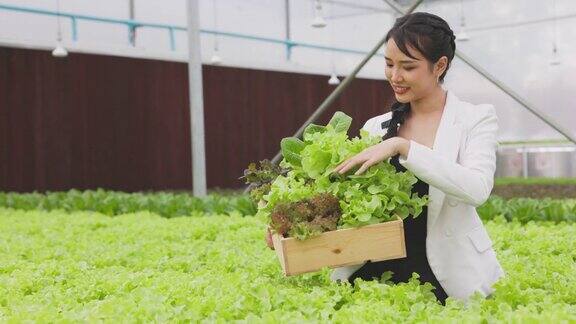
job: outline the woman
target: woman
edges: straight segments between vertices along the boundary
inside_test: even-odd
[[[492,284],[504,274],[492,247],[492,243],[475,209],[488,199],[493,186],[497,145],[496,136],[498,125],[494,108],[490,105],[474,105],[461,101],[450,91],[445,91],[441,86],[455,53],[454,33],[441,17],[426,13],[413,13],[397,19],[386,37],[386,76],[394,91],[397,101],[390,112],[368,120],[363,128],[372,134],[383,135],[383,141],[348,159],[336,167],[335,171],[343,173],[359,166],[355,174],[360,174],[376,163],[389,159],[399,172],[410,170],[418,179],[412,190],[420,195],[429,194],[430,201],[417,218],[407,218],[404,223],[407,258],[377,262],[339,268],[332,273],[332,280],[348,280],[353,284],[356,277],[366,280],[379,279],[385,271],[393,271],[391,280],[396,283],[408,281],[414,271],[418,273],[422,282],[429,282],[435,287],[433,291],[440,302],[444,303],[447,296],[465,300],[477,290],[485,296],[492,294]]]
[[[447,295],[464,301],[476,291],[486,296],[492,293],[492,286],[504,273],[492,248],[492,243],[475,209],[488,198],[492,189],[497,147],[496,135],[498,127],[495,111],[492,105],[474,105],[461,101],[450,91],[445,91],[441,86],[455,53],[454,35],[447,23],[439,17],[428,13],[413,13],[398,19],[386,36],[386,76],[393,88],[397,101],[390,112],[368,120],[363,128],[372,134],[383,136],[383,141],[348,159],[335,168],[336,172],[344,173],[359,165],[356,175],[362,173],[370,166],[388,159],[400,171],[410,170],[419,179],[412,189],[420,195],[429,194],[430,203],[417,218],[407,218],[404,223],[407,258],[338,268],[332,273],[331,280],[347,280],[353,283],[356,278],[367,280],[380,278],[385,271],[393,271],[392,282],[406,282],[413,272],[419,273],[421,282],[430,282],[435,288],[434,293],[443,305]]]

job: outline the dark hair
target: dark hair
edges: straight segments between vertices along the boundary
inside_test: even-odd
[[[439,79],[442,83],[455,53],[455,37],[453,32],[446,21],[438,16],[429,13],[421,12],[406,15],[401,17],[396,20],[393,26],[388,32],[385,39],[386,43],[391,37],[402,52],[411,58],[416,59],[408,52],[407,44],[416,49],[432,64],[437,62],[442,56],[446,56],[448,60],[446,69]]]
[[[385,39],[386,43],[391,37],[397,45],[400,51],[411,58],[415,59],[408,50],[408,45],[419,51],[431,65],[437,62],[442,56],[446,56],[448,60],[447,65],[445,70],[439,78],[439,82],[443,82],[446,74],[455,55],[455,37],[453,32],[445,20],[433,14],[422,12],[417,12],[402,16],[396,20],[393,26],[388,32]],[[404,122],[407,114],[410,110],[410,103],[405,103],[395,102],[392,106],[392,118],[389,122],[387,133],[384,135],[383,139],[397,136],[398,126]]]

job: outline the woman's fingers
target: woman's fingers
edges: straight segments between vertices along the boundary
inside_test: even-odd
[[[333,172],[339,172],[339,171],[347,162],[347,160],[346,160],[334,168]]]
[[[363,164],[355,173],[355,175],[359,175],[361,174],[374,164],[375,163],[371,160],[367,160],[367,161],[363,163]]]
[[[351,159],[348,159],[343,162],[336,167],[333,171],[334,172],[338,172],[342,173],[343,172],[339,172],[349,163],[350,163],[353,158],[349,158]]]
[[[336,171],[337,172],[341,174],[345,173],[349,168],[349,165],[354,162],[352,162],[352,159],[349,159],[339,166]]]
[[[334,169],[333,172],[337,172],[341,174],[345,173],[357,165],[366,162],[369,158],[368,156],[367,158],[366,150],[364,151],[359,153],[343,162]]]
[[[361,174],[369,168],[379,162],[389,158],[393,152],[393,145],[389,140],[385,141],[370,147],[359,153],[353,157],[345,161],[339,165],[333,171],[341,174],[345,173],[357,165],[362,164],[360,168],[355,172],[355,176]]]
[[[344,165],[344,167],[339,170],[339,173],[342,174],[346,173],[348,171],[357,165],[364,162],[364,160],[360,159],[356,159],[354,158],[350,160],[349,161],[348,163]]]

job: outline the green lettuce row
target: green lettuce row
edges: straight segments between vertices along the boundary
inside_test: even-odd
[[[69,212],[76,211],[97,211],[106,215],[116,215],[147,210],[165,217],[183,216],[198,213],[253,215],[257,209],[247,195],[210,195],[204,199],[196,198],[188,194],[159,193],[125,193],[99,189],[83,191],[73,190],[65,192],[53,192],[45,194],[35,193],[10,193],[0,192],[0,207],[28,210],[64,210]],[[491,196],[486,203],[476,209],[483,220],[491,220],[500,215],[508,221],[517,221],[524,223],[533,221],[576,222],[576,199],[539,199],[521,198],[505,199],[495,196]],[[302,198],[314,194],[307,187],[302,186]]]
[[[305,322],[370,323],[572,323],[576,321],[575,224],[532,223],[525,225],[498,220],[488,222],[486,226],[494,242],[494,247],[506,274],[495,286],[495,292],[491,299],[473,298],[467,306],[449,298],[445,307],[436,302],[429,285],[420,285],[416,275],[409,283],[395,285],[385,282],[359,280],[354,288],[347,284],[339,285],[330,281],[328,268],[316,273],[286,278],[282,274],[275,252],[265,247],[263,235],[266,220],[258,217],[221,216],[165,218],[146,212],[109,217],[93,212],[0,210],[0,322],[16,323],[29,322],[176,322],[301,323]]]
[[[0,192],[0,207],[28,210],[64,210],[69,212],[76,211],[96,211],[109,216],[142,211],[149,211],[165,217],[187,216],[195,213],[255,215],[256,207],[247,195],[231,195],[213,194],[201,199],[186,193],[129,193],[110,191],[99,189],[86,191],[72,190],[66,192],[30,193],[24,193]]]
[[[495,178],[495,186],[506,185],[576,185],[576,178],[557,178],[535,177],[526,178],[516,177],[505,177],[501,178]]]
[[[570,222],[576,222],[576,199],[556,199],[546,198],[542,199],[522,198],[503,199],[497,196],[491,196],[484,204],[476,209],[480,217],[485,220],[490,220],[496,217],[502,217],[508,221],[517,221],[521,223],[526,223],[532,221]]]

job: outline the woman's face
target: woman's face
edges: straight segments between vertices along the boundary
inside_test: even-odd
[[[444,71],[439,69],[445,57],[441,58],[432,68],[430,64],[422,55],[419,51],[409,46],[407,47],[411,55],[417,59],[413,59],[403,53],[397,46],[392,37],[387,42],[385,53],[386,64],[385,73],[387,79],[390,83],[394,91],[396,98],[399,102],[405,103],[415,101],[426,96],[434,91],[438,87],[437,78]]]

